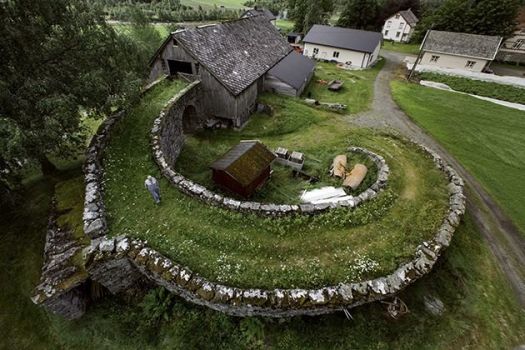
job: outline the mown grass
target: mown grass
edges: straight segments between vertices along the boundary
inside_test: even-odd
[[[429,80],[446,84],[455,90],[471,94],[493,98],[511,102],[525,104],[525,88],[520,88],[507,85],[481,81],[470,79],[445,75],[441,74],[425,72],[419,74],[420,80]]]
[[[375,78],[384,65],[384,60],[380,60],[374,68],[363,70],[355,70],[351,71],[338,68],[335,63],[319,62],[316,67],[315,73],[310,84],[303,94],[306,97],[315,99],[321,102],[340,103],[347,105],[348,109],[343,113],[358,113],[364,111],[369,108],[373,95],[373,87]],[[327,82],[333,80],[341,80],[344,84],[341,90],[335,92],[328,90]],[[326,81],[322,84],[320,81]]]
[[[292,31],[293,31],[294,26],[294,22],[290,20],[286,19],[280,19],[276,20],[276,26],[281,30],[283,34],[286,34]]]
[[[401,297],[408,305],[411,312],[396,322],[387,318],[383,304],[371,304],[351,310],[353,320],[347,320],[342,313],[314,318],[294,318],[278,322],[257,318],[233,318],[211,310],[186,303],[177,297],[168,321],[152,321],[151,316],[141,304],[129,303],[113,298],[93,304],[82,319],[71,322],[46,313],[43,309],[33,305],[29,298],[32,289],[39,279],[47,217],[54,184],[44,179],[27,187],[21,205],[9,212],[4,209],[0,221],[0,233],[2,240],[0,247],[0,326],[2,330],[0,349],[243,349],[433,349],[511,349],[525,342],[525,335],[519,330],[525,328],[525,317],[479,236],[468,216],[456,233],[452,244],[445,253],[433,272],[402,293]],[[444,303],[447,311],[440,317],[431,316],[425,309],[423,299],[426,295],[438,296]]]
[[[189,178],[216,191],[220,191],[211,179],[210,165],[241,140],[258,139],[273,151],[278,147],[284,147],[292,151],[299,151],[305,153],[305,164],[303,171],[320,179],[319,183],[311,184],[304,180],[293,177],[291,168],[274,163],[272,176],[265,186],[251,198],[259,202],[298,204],[300,195],[305,190],[327,186],[342,187],[342,180],[329,176],[329,170],[335,155],[346,154],[348,158],[348,169],[359,163],[367,165],[369,171],[361,186],[354,191],[347,189],[348,194],[359,194],[375,182],[377,175],[377,168],[369,158],[360,154],[347,152],[348,146],[343,144],[347,129],[330,128],[330,123],[334,120],[333,115],[324,111],[313,112],[311,108],[298,100],[281,97],[277,95],[267,94],[261,99],[263,103],[270,104],[276,109],[274,118],[261,114],[256,114],[242,131],[224,130],[202,131],[187,137],[186,144],[176,165],[176,169]],[[234,193],[225,193],[231,196],[236,197]],[[314,127],[316,132],[312,133]]]
[[[392,90],[394,99],[411,118],[431,134],[460,161],[465,168],[478,179],[487,190],[499,203],[518,226],[525,232],[525,201],[525,186],[523,186],[523,175],[525,171],[525,139],[522,134],[525,129],[525,120],[523,112],[482,101],[469,96],[423,87],[398,81],[392,81]]]
[[[145,96],[143,102],[118,124],[107,150],[105,184],[106,201],[111,235],[124,234],[148,240],[152,246],[200,274],[217,281],[240,286],[277,287],[316,286],[376,276],[391,271],[412,256],[417,245],[434,234],[443,217],[447,199],[444,178],[429,159],[413,147],[396,138],[359,129],[350,129],[340,116],[310,108],[295,99],[280,97],[265,98],[265,101],[274,103],[276,113],[273,117],[255,116],[245,129],[243,136],[257,136],[273,147],[281,145],[315,155],[318,148],[330,155],[343,150],[350,145],[364,146],[385,156],[392,170],[389,189],[376,200],[366,204],[353,211],[341,210],[310,218],[265,219],[251,215],[241,215],[213,207],[188,197],[169,185],[160,175],[151,158],[149,143],[149,130],[162,105],[182,86],[177,83],[161,86]],[[156,207],[143,186],[144,179],[150,173],[160,179],[163,203]],[[232,144],[241,136],[232,132],[225,132]],[[202,148],[209,148],[214,146],[203,141]],[[329,158],[318,156],[320,160]]]
[[[399,43],[391,41],[384,41],[383,44],[382,48],[383,50],[392,51],[409,54],[415,55],[419,55],[420,44],[413,44]]]

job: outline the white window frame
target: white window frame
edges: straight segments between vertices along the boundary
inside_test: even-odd
[[[313,48],[313,54],[316,55],[319,53],[319,48]]]
[[[385,30],[384,35],[387,36],[388,36],[389,32],[389,30]]]
[[[403,28],[405,24],[404,22],[400,22],[399,27],[399,29],[403,29]]]
[[[437,63],[440,57],[439,55],[431,55],[430,62],[431,63]]]
[[[389,20],[388,22],[387,20],[386,28],[390,28],[392,23],[393,22]]]
[[[336,51],[334,51],[333,54],[333,58],[339,58],[340,52]]]

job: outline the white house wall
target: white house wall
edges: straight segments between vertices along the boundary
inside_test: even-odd
[[[335,61],[342,63],[351,62],[351,67],[366,68],[377,60],[379,53],[380,43],[372,55],[372,59],[369,60],[370,54],[361,52],[321,45],[308,43],[304,43],[303,55],[312,58]],[[339,57],[333,57],[334,52],[339,52]],[[319,50],[318,54],[314,54],[315,47]]]
[[[476,72],[481,72],[489,61],[487,60],[476,58],[459,56],[439,53],[429,52],[425,52],[419,63],[423,65],[441,67],[445,68],[460,69]],[[467,61],[472,61],[476,62],[473,68],[466,68]],[[432,56],[439,56],[437,62],[431,62]]]
[[[382,32],[384,40],[389,40],[399,42],[408,42],[413,34],[414,30],[406,21],[403,16],[399,15],[399,18],[396,18],[396,14],[386,20]],[[397,35],[399,32],[399,36]]]

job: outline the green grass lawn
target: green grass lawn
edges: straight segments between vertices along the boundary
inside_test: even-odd
[[[321,180],[313,185],[304,180],[292,177],[291,168],[274,163],[271,180],[259,191],[255,194],[252,200],[269,203],[292,204],[299,204],[302,191],[327,186],[341,187],[342,181],[329,175],[329,169],[336,154],[347,154],[349,170],[357,163],[365,164],[369,170],[362,184],[355,191],[347,189],[348,194],[357,195],[365,190],[377,180],[377,167],[369,158],[361,154],[348,153],[343,145],[348,129],[329,126],[334,122],[337,126],[341,125],[330,112],[321,111],[313,112],[312,108],[295,100],[272,94],[266,94],[260,100],[277,108],[275,116],[255,115],[242,131],[226,130],[202,131],[188,137],[184,148],[175,169],[193,180],[215,191],[221,191],[212,180],[209,165],[218,159],[241,140],[259,139],[272,150],[281,146],[302,152],[306,155],[303,171]],[[231,192],[225,194],[235,197]],[[315,134],[310,131],[315,127]],[[322,140],[317,138],[323,134]]]
[[[420,44],[410,44],[400,43],[389,41],[384,41],[383,44],[382,49],[385,50],[392,51],[409,54],[415,55],[419,55]]]
[[[525,104],[525,88],[520,88],[512,86],[464,78],[434,73],[427,72],[418,74],[421,80],[429,80],[446,84],[455,90],[471,94],[493,98],[511,102]]]
[[[373,86],[375,78],[385,63],[382,59],[376,66],[370,69],[362,70],[345,70],[340,68],[334,63],[318,62],[316,68],[315,73],[310,84],[302,96],[315,99],[321,102],[339,103],[346,104],[349,108],[344,112],[348,114],[358,113],[367,110],[371,103],[373,95]],[[319,82],[319,80],[327,82],[334,80],[340,80],[344,82],[342,89],[336,92],[328,90],[327,85]]]
[[[222,142],[218,152],[226,149],[242,137],[259,138],[273,148],[279,145],[302,151],[314,161],[318,159],[327,172],[330,157],[343,151],[350,145],[364,146],[384,156],[392,169],[388,190],[380,195],[377,200],[364,204],[354,211],[338,210],[319,216],[276,219],[266,219],[251,215],[243,215],[212,207],[186,196],[166,182],[151,159],[149,131],[163,104],[183,86],[180,82],[169,85],[163,85],[146,95],[143,101],[118,125],[107,150],[105,189],[110,230],[112,235],[124,234],[145,239],[155,248],[200,274],[213,280],[245,287],[272,287],[315,286],[378,276],[392,271],[402,262],[410,259],[420,242],[433,236],[443,217],[447,199],[444,177],[424,154],[396,138],[360,129],[351,129],[340,115],[317,110],[305,105],[297,99],[273,96],[262,99],[275,107],[274,117],[255,115],[242,133],[224,132],[217,135]],[[143,186],[143,181],[149,173],[161,179],[162,206],[156,207]],[[182,166],[188,169],[195,156],[195,151],[183,151]],[[354,262],[369,261],[375,268],[367,270],[357,269]],[[195,141],[205,148],[215,147],[208,137]]]
[[[276,26],[281,30],[283,34],[286,34],[292,31],[293,31],[294,26],[294,22],[292,20],[284,19],[280,19],[276,20]]]
[[[0,326],[2,330],[0,348],[5,349],[201,349],[427,349],[510,349],[524,342],[525,317],[513,298],[490,253],[484,246],[468,216],[455,235],[452,246],[446,251],[435,271],[400,294],[411,312],[396,322],[387,318],[383,304],[368,305],[351,310],[353,320],[347,320],[342,313],[327,316],[286,319],[282,321],[231,317],[175,299],[167,320],[157,321],[147,309],[145,302],[127,301],[115,298],[93,304],[87,314],[78,321],[70,322],[49,314],[33,304],[29,298],[32,289],[39,279],[47,217],[54,184],[47,179],[43,179],[26,187],[22,203],[13,212],[4,210],[0,220],[0,233],[3,241],[0,247]],[[445,304],[446,310],[442,317],[433,317],[423,307],[423,298],[427,295],[437,295]],[[73,180],[78,172],[70,175]]]
[[[525,170],[525,139],[523,135],[525,128],[524,112],[500,106],[468,96],[419,86],[394,80],[392,87],[394,98],[404,111],[421,126],[431,134],[460,161],[465,168],[476,177],[505,210],[519,227],[525,233],[525,188],[523,181]]]
[[[181,4],[188,6],[191,6],[197,9],[200,5],[204,8],[208,8],[216,6],[218,7],[223,6],[227,8],[236,9],[240,9],[245,8],[243,4],[247,1],[244,0],[181,0]]]

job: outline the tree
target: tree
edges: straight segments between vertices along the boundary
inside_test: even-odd
[[[337,24],[339,26],[360,29],[375,29],[377,21],[378,9],[378,5],[376,0],[346,0],[343,10]]]
[[[45,173],[55,168],[48,159],[49,154],[64,157],[76,155],[80,147],[84,146],[86,137],[81,118],[106,116],[114,109],[126,105],[132,96],[136,96],[142,83],[136,72],[141,64],[136,57],[137,48],[131,40],[119,35],[104,21],[101,10],[90,6],[82,0],[12,0],[0,3],[0,56],[3,60],[0,69],[0,183],[11,187],[16,184],[16,171],[35,161],[39,163]]]
[[[438,30],[472,33],[472,34],[493,35],[508,37],[515,29],[517,15],[520,4],[520,0],[473,0],[469,1],[459,0],[445,0],[442,5],[432,12],[427,15],[418,25],[415,38],[421,40],[424,36],[427,30],[431,28]]]
[[[308,9],[304,19],[303,32],[308,32],[313,25],[316,24],[320,24],[324,22],[323,19],[323,15],[322,8],[318,5],[316,0],[308,0]]]
[[[294,8],[291,14],[291,19],[295,20],[294,21],[294,30],[298,31],[299,32],[303,32],[304,30],[304,26],[307,10],[308,12],[308,0],[295,0]]]

